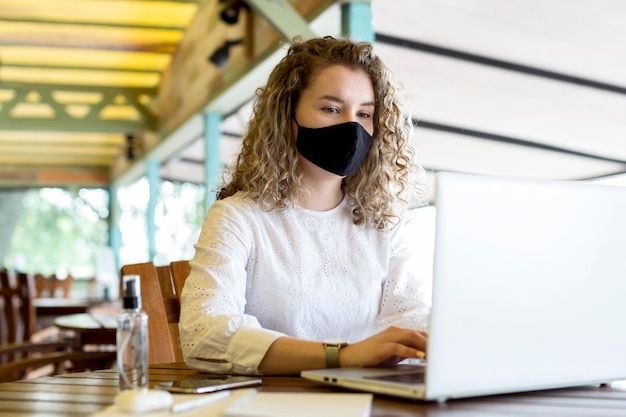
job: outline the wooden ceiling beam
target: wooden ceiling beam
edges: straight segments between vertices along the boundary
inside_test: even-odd
[[[76,185],[84,187],[104,187],[108,186],[110,179],[109,171],[106,167],[101,168],[91,167],[81,167],[75,166],[71,167],[47,166],[0,166],[0,188],[38,187],[47,186],[61,186]]]

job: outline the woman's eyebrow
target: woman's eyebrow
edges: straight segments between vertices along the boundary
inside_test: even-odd
[[[346,103],[344,102],[346,101],[338,97],[331,95],[323,95],[325,96],[321,96],[318,100],[326,100],[333,101],[342,104]],[[359,105],[363,106],[369,106],[374,107],[375,105],[373,101],[367,101],[369,102],[364,102]]]

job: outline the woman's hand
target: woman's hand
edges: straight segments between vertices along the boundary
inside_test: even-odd
[[[341,349],[339,355],[339,362],[341,367],[348,367],[389,366],[394,365],[407,358],[423,358],[426,354],[428,335],[426,332],[397,327],[389,327],[383,331],[359,342],[347,346]]]

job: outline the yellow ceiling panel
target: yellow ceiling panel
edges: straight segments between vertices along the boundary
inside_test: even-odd
[[[25,65],[48,66],[73,66],[95,68],[154,70],[163,71],[169,64],[172,55],[164,53],[136,52],[109,50],[84,50],[78,51],[73,48],[53,48],[22,46],[1,46],[0,51],[3,65]]]
[[[157,73],[138,73],[119,71],[89,70],[49,69],[44,69],[20,67],[4,67],[0,69],[0,79],[7,82],[44,83],[75,85],[107,86],[143,87],[152,88],[157,86],[161,75]]]
[[[117,105],[115,106],[112,105],[104,107],[100,113],[100,118],[103,120],[139,120],[141,116],[135,107],[126,105]]]
[[[15,92],[11,90],[4,89],[0,89],[0,103],[5,102],[7,102],[13,99],[15,95]]]
[[[52,93],[52,96],[57,103],[64,104],[72,103],[73,104],[95,104],[99,103],[102,99],[102,94],[100,93],[73,92],[69,91],[56,91]]]
[[[100,146],[62,146],[56,145],[44,146],[40,145],[35,148],[33,146],[12,144],[10,145],[0,144],[0,154],[23,154],[27,155],[48,154],[56,154],[68,156],[77,155],[95,156],[114,157],[119,153],[119,149],[116,147]]]
[[[70,22],[75,21],[81,21],[89,23],[109,23],[132,25],[147,25],[185,27],[189,22],[196,10],[197,6],[195,2],[155,1],[87,0],[48,0],[44,2],[40,0],[5,0],[0,3],[0,16],[16,19],[27,17],[30,19],[62,21]],[[44,4],[49,7],[42,7]]]
[[[16,118],[32,118],[47,119],[51,119],[55,117],[55,113],[53,108],[49,105],[44,103],[19,103],[12,109],[10,113],[11,117]]]
[[[73,104],[69,105],[65,105],[65,111],[71,116],[77,119],[79,119],[83,118],[87,116],[91,110],[91,106],[82,104]]]
[[[15,45],[25,41],[29,44],[37,46],[82,48],[107,49],[146,52],[174,52],[184,32],[178,30],[171,30],[132,28],[121,28],[80,25],[73,25],[38,23],[3,22],[0,26],[0,44]]]
[[[121,147],[127,143],[124,135],[116,133],[71,132],[39,132],[17,131],[4,131],[0,130],[0,144],[15,142],[22,143],[27,142],[31,144],[69,144],[82,143],[83,145],[96,144]]]

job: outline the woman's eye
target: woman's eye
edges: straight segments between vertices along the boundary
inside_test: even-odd
[[[358,115],[359,117],[364,118],[370,118],[371,116],[371,114],[367,112],[359,112]]]
[[[337,113],[338,111],[339,110],[335,107],[325,107],[323,110],[328,113]]]

